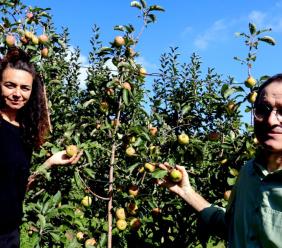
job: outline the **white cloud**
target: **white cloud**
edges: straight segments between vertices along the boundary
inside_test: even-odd
[[[265,21],[267,17],[267,14],[260,11],[255,10],[253,11],[249,14],[248,18],[250,21],[251,22],[261,27],[264,26]]]
[[[224,35],[224,31],[228,28],[224,20],[218,20],[214,22],[211,27],[206,30],[203,34],[198,35],[194,42],[194,44],[197,48],[202,49],[206,49],[211,42],[221,39],[222,40]]]
[[[80,53],[80,58],[79,56],[78,61],[81,65],[80,70],[79,68],[79,73],[78,80],[81,88],[85,88],[85,84],[87,77],[87,71],[89,66],[88,59],[87,57],[81,54]],[[75,51],[74,47],[70,47],[69,50],[68,54],[66,58],[66,60],[70,60],[71,56],[71,53],[75,52]]]
[[[157,65],[152,63],[148,61],[145,57],[141,56],[142,57],[137,57],[135,61],[137,62],[135,63],[142,65],[142,67],[146,68],[147,73],[152,73],[156,72],[157,69],[158,71],[158,67]]]
[[[194,29],[190,26],[187,26],[183,31],[181,34],[182,36],[186,36],[186,35],[191,33],[193,30]]]

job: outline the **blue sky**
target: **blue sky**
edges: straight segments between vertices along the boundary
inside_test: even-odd
[[[173,1],[169,0],[147,0],[148,5],[157,4],[165,8],[166,12],[157,12],[157,22],[149,26],[142,36],[136,49],[142,54],[139,60],[149,72],[157,72],[159,65],[159,59],[161,54],[169,51],[169,47],[178,47],[182,62],[188,62],[190,55],[194,52],[202,58],[203,64],[203,74],[207,71],[207,67],[212,67],[217,72],[225,77],[229,75],[235,77],[236,81],[243,82],[247,75],[247,68],[233,59],[234,56],[245,57],[248,51],[241,38],[235,37],[235,32],[246,32],[250,21],[255,23],[258,28],[273,28],[272,32],[266,34],[274,37],[277,42],[277,46],[261,45],[258,53],[258,57],[251,74],[256,78],[266,74],[271,75],[282,71],[281,59],[282,51],[281,37],[282,33],[282,0],[254,1],[239,0],[231,1],[215,0],[211,1],[205,0],[194,1],[182,0]],[[72,46],[81,48],[82,58],[86,64],[86,58],[90,49],[90,40],[92,33],[92,28],[95,23],[101,30],[101,36],[105,46],[120,32],[112,30],[115,25],[132,23],[138,31],[141,26],[141,20],[137,18],[138,10],[130,6],[130,0],[108,1],[86,0],[81,1],[75,0],[62,1],[54,0],[26,0],[25,3],[33,6],[50,7],[55,25],[60,33],[62,27],[68,27]],[[150,88],[151,79],[148,79],[147,83]]]

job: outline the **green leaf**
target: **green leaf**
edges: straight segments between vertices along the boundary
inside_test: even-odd
[[[46,220],[44,216],[40,214],[36,215],[38,216],[40,223],[41,230],[42,229],[44,229],[46,225]]]
[[[58,204],[61,200],[61,192],[59,191],[54,195],[53,200],[53,206]]]
[[[276,43],[276,41],[274,40],[275,39],[269,36],[265,36],[257,39],[261,41],[262,41],[271,45],[275,45]]]
[[[183,116],[184,115],[189,111],[191,110],[191,106],[190,105],[186,105],[182,108],[181,112]]]
[[[83,189],[84,187],[84,186],[81,181],[78,171],[75,171],[74,176],[75,182],[78,188]]]
[[[256,27],[253,23],[249,23],[249,30],[251,35],[254,35],[256,32]]]
[[[155,22],[156,20],[156,16],[153,14],[148,14],[148,18],[149,18],[151,22]]]
[[[115,27],[114,25],[114,30],[123,31],[125,31],[125,29],[123,25],[116,25]]]
[[[99,243],[100,247],[105,247],[106,245],[107,240],[107,236],[106,233],[104,233],[100,236],[99,241]]]
[[[130,5],[131,7],[135,7],[139,9],[143,8],[142,7],[141,4],[137,1],[132,1]]]
[[[50,233],[50,234],[54,240],[58,242],[59,240],[60,242],[60,236],[57,234],[53,232]]]
[[[168,173],[168,171],[161,169],[157,169],[151,174],[153,178],[160,179],[165,177]]]
[[[230,168],[229,171],[229,172],[232,176],[236,176],[235,177],[239,175],[239,174],[238,170],[234,168]]]
[[[123,95],[123,101],[126,106],[129,104],[128,97],[128,90],[127,89],[123,89],[123,93],[122,91]]]
[[[164,13],[165,9],[158,5],[153,5],[149,7],[149,11],[163,11]]]
[[[142,6],[142,8],[146,8],[147,6],[146,1],[144,0],[140,0],[140,2]]]

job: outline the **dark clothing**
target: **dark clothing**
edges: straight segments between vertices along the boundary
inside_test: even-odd
[[[18,228],[8,233],[0,235],[0,247],[3,248],[19,248],[20,246],[20,237],[19,230]]]
[[[25,193],[27,181],[29,176],[29,169],[31,157],[31,150],[26,148],[21,137],[21,128],[15,126],[1,118],[0,121],[0,237],[4,236],[4,234],[12,233],[20,227],[22,216],[22,205]],[[1,240],[0,242],[0,247],[11,247],[9,246],[1,246]]]

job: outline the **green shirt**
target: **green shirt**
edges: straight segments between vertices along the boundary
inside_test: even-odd
[[[252,160],[243,166],[235,186],[234,187],[227,210],[216,206],[212,206],[204,210],[200,213],[200,217],[209,228],[215,230],[221,235],[226,229],[228,233],[228,247],[237,248],[261,248],[282,248],[282,170],[280,170],[270,173],[262,166]]]

